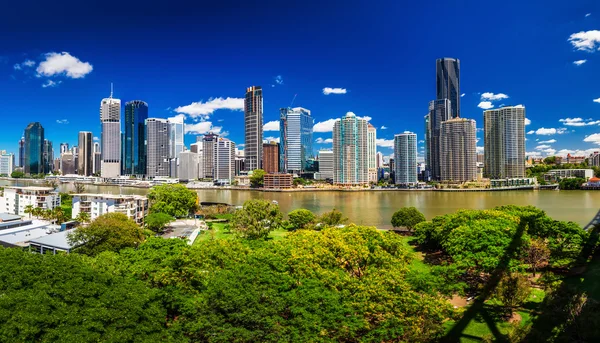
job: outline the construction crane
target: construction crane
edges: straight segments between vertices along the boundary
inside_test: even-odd
[[[295,94],[293,98],[289,107],[290,108],[292,108],[294,102],[297,96],[297,94]]]

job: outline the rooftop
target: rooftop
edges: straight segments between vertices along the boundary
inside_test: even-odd
[[[68,235],[76,229],[68,230],[62,231],[30,240],[30,243],[32,243],[64,250],[69,250],[74,247],[68,242]]]
[[[73,197],[77,196],[78,197],[90,197],[106,199],[133,199],[138,200],[143,199],[147,199],[147,197],[139,195],[135,195],[113,194],[104,194],[84,193],[80,193],[78,194],[73,194]]]
[[[60,226],[51,224],[50,222],[39,220],[32,220],[24,223],[25,225],[2,230],[0,232],[0,241],[6,242],[13,245],[23,246],[27,246],[30,240],[51,234],[59,230]]]
[[[51,192],[49,191],[54,191],[54,188],[49,187],[45,187],[27,186],[6,186],[3,188],[8,189],[12,189],[30,191],[46,191]]]
[[[0,213],[0,222],[6,222],[20,220],[21,218],[20,216],[6,213]]]

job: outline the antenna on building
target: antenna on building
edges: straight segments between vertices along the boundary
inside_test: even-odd
[[[114,97],[113,96],[113,84],[111,81],[111,87],[110,98]]]
[[[297,94],[295,94],[293,98],[289,107],[291,108],[292,107],[295,100],[297,96]]]

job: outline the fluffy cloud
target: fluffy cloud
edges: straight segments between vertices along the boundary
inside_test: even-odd
[[[563,134],[567,132],[567,129],[563,128],[555,129],[557,128],[546,128],[542,127],[535,131],[535,134],[540,135],[546,135]]]
[[[324,95],[335,94],[346,94],[347,92],[348,91],[344,88],[336,88],[326,87],[322,89]]]
[[[533,130],[531,130],[526,133],[529,135],[533,134],[536,132]]]
[[[376,139],[376,145],[381,147],[392,148],[393,148],[394,142],[394,140],[392,139],[386,140],[388,139]]]
[[[558,156],[566,157],[569,154],[573,156],[587,156],[599,150],[596,148],[592,148],[590,149],[582,150],[578,149],[574,150],[568,149],[562,149],[555,153]]]
[[[582,60],[578,60],[573,62],[573,64],[577,65],[575,66],[580,66],[588,61],[585,59]]]
[[[525,156],[526,155],[528,157],[541,157],[542,155],[542,153],[538,151],[534,151],[532,152],[526,152]]]
[[[586,142],[588,142],[600,145],[600,133],[595,133],[591,135],[585,137],[583,141]]]
[[[367,121],[371,121],[372,119],[372,117],[366,116],[362,117],[358,117],[361,118]],[[351,113],[353,112],[349,112],[347,113]]]
[[[480,146],[477,146],[476,149],[477,154],[483,154],[484,152],[484,147]]]
[[[274,79],[274,82],[278,85],[283,85],[283,80],[281,75],[277,75]]]
[[[478,104],[478,107],[483,109],[485,110],[493,108],[495,106],[489,101],[483,101]]]
[[[16,70],[20,70],[26,67],[33,67],[36,63],[35,61],[31,60],[25,60],[25,61],[19,64],[18,63],[13,66],[14,69]]]
[[[93,139],[93,141],[98,142],[99,140],[100,139],[96,136],[94,136]]]
[[[577,50],[589,52],[594,52],[600,44],[600,31],[596,30],[592,30],[588,31],[582,31],[577,33],[571,34],[568,40],[573,46]]]
[[[263,131],[279,131],[280,129],[280,121],[276,120],[277,121],[271,121],[263,125]]]
[[[539,144],[551,144],[556,143],[556,140],[554,139],[549,139],[551,140],[539,141]]]
[[[526,117],[524,122],[525,126],[529,125],[531,124],[531,120],[527,118]]]
[[[586,12],[585,17],[587,17],[591,16],[591,13],[587,13]]]
[[[242,111],[244,108],[244,98],[233,98],[229,97],[225,98],[220,97],[218,98],[211,98],[206,102],[198,101],[200,102],[193,102],[189,105],[184,106],[180,106],[174,109],[175,112],[187,114],[193,118],[201,116],[205,117],[213,113],[214,111],[224,109],[238,111]]]
[[[551,146],[549,145],[539,145],[534,148],[537,150],[543,150],[551,148]]]
[[[467,94],[463,93],[462,92],[461,97],[463,97]]]
[[[328,120],[321,122],[316,123],[313,127],[313,132],[331,132],[333,131],[333,127],[336,121],[336,119],[328,119]]]
[[[269,143],[274,141],[275,142],[280,143],[280,137],[270,137],[272,136],[264,138],[263,142],[265,143]]]
[[[13,68],[16,70],[21,70],[22,68],[20,64],[14,64]]]
[[[330,138],[324,139],[320,137],[318,138],[317,138],[315,142],[319,144],[331,144],[333,142],[332,138]]]
[[[556,150],[552,148],[549,148],[541,151],[545,153],[548,155],[554,155],[556,152]]]
[[[200,135],[201,134],[205,134],[211,132],[218,134],[220,134],[222,130],[222,127],[218,126],[213,126],[211,121],[204,121],[192,124],[186,124],[185,127],[185,132],[187,133]]]
[[[596,98],[598,99],[594,99],[593,102],[600,103],[600,98]]]
[[[380,129],[383,130],[387,129],[387,127],[385,126],[381,126]]]
[[[183,114],[177,114],[176,116],[168,118],[169,121],[180,123],[183,123],[185,119],[185,115]]]
[[[482,100],[495,101],[504,99],[508,99],[509,97],[508,95],[501,93],[495,94],[491,92],[486,92],[481,94],[481,98]]]
[[[55,121],[57,122],[55,123],[62,124],[67,124],[70,122],[66,119],[60,119]]]
[[[39,64],[36,70],[39,75],[48,76],[61,75],[63,74],[70,78],[83,78],[93,70],[93,67],[90,63],[81,61],[67,52],[58,53],[54,52],[51,52],[44,55],[46,59]]]
[[[63,82],[59,80],[59,81],[48,80],[41,86],[44,88],[51,87],[55,87],[59,85],[59,84]]]
[[[591,119],[587,119],[585,120],[581,118],[568,118],[564,119],[560,119],[559,122],[561,122],[566,126],[581,126],[596,125],[600,124],[600,121],[595,121]]]

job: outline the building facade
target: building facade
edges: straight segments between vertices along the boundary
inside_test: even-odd
[[[324,180],[333,180],[334,176],[334,158],[332,150],[320,150],[318,154],[319,164],[319,179]]]
[[[215,143],[214,148],[214,180],[223,184],[230,184],[233,182],[235,175],[235,143],[228,139],[220,137]]]
[[[455,118],[442,122],[440,138],[441,142],[440,146],[441,164],[441,181],[462,182],[477,180],[476,153],[476,125],[474,120],[462,118]]]
[[[184,151],[184,139],[185,129],[184,118],[181,116],[176,116],[178,117],[169,118],[170,134],[170,158],[175,159],[179,158],[179,154]]]
[[[14,154],[5,152],[0,155],[0,175],[11,176],[11,175],[15,168],[15,158]]]
[[[182,151],[179,155],[178,177],[180,181],[189,181],[198,179],[199,175],[199,155],[197,152],[187,151]]]
[[[293,184],[293,174],[288,174],[281,173],[277,174],[264,174],[264,189],[288,189],[292,188]]]
[[[101,176],[104,178],[112,178],[120,176],[121,168],[121,145],[122,141],[121,134],[121,100],[112,98],[112,90],[110,97],[102,99],[100,107],[101,132],[101,150],[102,154],[101,167]]]
[[[148,104],[140,100],[129,101],[125,103],[124,125],[122,155],[122,175],[131,175],[142,176],[146,175],[146,161],[147,155],[146,138],[146,121],[148,118]]]
[[[280,169],[279,170],[280,160],[280,144],[273,142],[263,143],[263,168],[266,173],[278,173]]]
[[[425,117],[426,131],[425,137],[426,145],[426,165],[429,171],[431,178],[438,181],[442,179],[441,174],[441,156],[440,151],[441,143],[440,136],[442,123],[450,119],[451,119],[451,102],[447,99],[443,99],[439,100],[430,101],[429,108],[429,114]]]
[[[300,174],[306,170],[307,160],[313,157],[312,149],[314,120],[311,116],[311,112],[305,108],[298,107],[294,108],[284,108],[280,109],[280,170],[285,173]]]
[[[148,178],[165,177],[170,177],[169,148],[169,140],[170,133],[168,120],[157,118],[150,118],[146,120],[147,154],[147,169],[146,174]]]
[[[484,111],[484,176],[493,179],[516,178],[521,178],[525,177],[525,108],[522,106],[512,106]]]
[[[24,168],[25,154],[25,140],[23,136],[19,141],[19,159],[18,163],[19,167]]]
[[[44,167],[44,171],[45,173],[49,173],[53,172],[53,165],[54,155],[53,146],[52,142],[44,138],[43,155]]]
[[[441,58],[436,60],[436,100],[448,99],[450,102],[450,108],[449,110],[451,119],[460,117],[460,101],[461,97],[460,88],[460,62],[458,59],[450,58]]]
[[[76,170],[75,165],[75,160],[74,156],[72,152],[66,152],[61,155],[61,164],[60,162],[61,167],[60,167],[62,176],[63,175],[70,175],[75,174]]]
[[[79,150],[78,161],[78,165],[77,170],[79,175],[90,176],[93,174],[93,137],[92,132],[86,131],[80,131],[78,137],[78,144]]]
[[[244,108],[245,138],[245,166],[247,171],[250,171],[261,168],[262,158],[263,130],[263,97],[262,88],[259,86],[253,86],[246,89]]]
[[[367,142],[368,146],[367,150],[368,154],[368,169],[369,167],[368,174],[369,182],[374,183],[378,182],[377,171],[377,163],[376,138],[377,130],[373,125],[369,123],[367,131],[367,137],[368,141]]]
[[[23,172],[28,175],[41,174],[45,173],[44,166],[45,166],[44,155],[44,130],[42,126],[39,122],[32,122],[26,128],[24,134],[24,168]]]
[[[417,137],[416,133],[407,132],[395,135],[394,140],[395,185],[414,185],[418,182],[417,161]]]
[[[336,121],[333,128],[333,144],[334,166],[334,184],[351,186],[356,185],[364,185],[369,183],[368,176],[368,155],[367,130],[368,122],[361,118],[356,117],[353,113],[349,112],[342,118]]]
[[[30,215],[26,212],[30,205],[32,208],[40,208],[44,210],[50,210],[60,206],[60,195],[53,188],[47,187],[28,187],[6,186],[2,197],[0,197],[0,213],[8,213],[23,216]]]
[[[137,195],[122,195],[100,194],[74,194],[72,201],[72,218],[76,219],[80,212],[84,212],[89,214],[91,221],[104,214],[111,213],[121,213],[126,215],[129,219],[133,220],[139,225],[143,224],[144,217],[148,214],[148,198]]]
[[[215,152],[216,144],[219,138],[218,134],[211,133],[207,133],[202,139],[202,159],[200,160],[200,164],[203,169],[200,173],[203,175],[202,178],[214,179],[215,173],[215,161],[214,163],[215,156]]]

